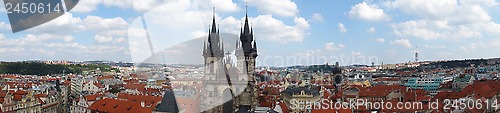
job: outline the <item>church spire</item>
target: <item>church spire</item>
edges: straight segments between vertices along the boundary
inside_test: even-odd
[[[248,6],[246,6],[245,22],[244,25],[244,30],[243,34],[248,34],[249,32],[248,16]]]
[[[253,27],[251,27],[250,30],[250,35],[253,36]]]
[[[208,34],[207,49],[206,53],[203,55],[206,57],[223,57],[223,52],[221,49],[221,45],[219,31],[221,29],[217,29],[217,25],[215,17],[215,7],[212,9],[214,9],[212,23],[208,28]]]
[[[205,39],[203,42],[204,43],[203,48],[203,53],[205,53],[207,48]]]
[[[238,49],[239,45],[238,40],[236,40],[235,47],[236,49],[234,50]]]
[[[217,32],[216,28],[215,15],[215,7],[213,7],[213,18],[211,31],[212,33],[216,33]]]
[[[220,44],[222,52],[224,52],[224,46],[223,42],[224,42],[222,38]]]
[[[256,41],[255,39],[253,45],[255,46],[253,47],[254,51],[257,51],[257,46]]]

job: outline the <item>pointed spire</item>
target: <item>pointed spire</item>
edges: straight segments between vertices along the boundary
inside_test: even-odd
[[[204,42],[204,47],[203,52],[205,53],[207,48],[205,39],[203,42]]]
[[[247,18],[248,8],[248,7],[247,2],[245,7],[246,9],[246,16]]]
[[[253,27],[249,28],[252,29],[250,31],[250,35],[253,36]]]
[[[239,46],[238,40],[236,40],[235,47],[236,49],[234,50],[237,50]]]
[[[243,28],[244,26],[242,34],[248,34],[249,32],[248,16],[248,5],[244,6],[246,7],[245,18],[245,22]]]
[[[209,25],[208,30],[208,40],[207,40],[210,46],[211,43],[211,39],[212,41],[211,36],[211,34],[210,29],[211,25]]]
[[[241,23],[240,28],[240,35],[243,34],[243,23]]]
[[[216,28],[215,15],[215,7],[213,7],[213,18],[211,31],[212,33],[216,33]]]
[[[256,40],[254,40],[254,45],[253,43],[254,47],[254,50],[257,51],[257,47]]]
[[[223,41],[224,43],[223,38],[220,43],[221,43],[221,49],[222,51],[220,52],[224,52],[224,46]]]

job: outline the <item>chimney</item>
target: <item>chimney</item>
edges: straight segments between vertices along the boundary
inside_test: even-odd
[[[143,101],[141,101],[141,107],[145,107],[145,102]]]

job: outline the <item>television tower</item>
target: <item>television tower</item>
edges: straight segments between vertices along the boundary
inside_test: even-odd
[[[416,50],[414,51],[415,55],[415,62],[418,62],[419,58],[418,60],[418,47],[416,45]]]

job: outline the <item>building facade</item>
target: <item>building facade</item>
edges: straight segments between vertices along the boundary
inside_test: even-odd
[[[230,56],[230,53],[226,54],[224,52],[224,45],[220,37],[220,32],[215,21],[215,14],[213,17],[211,28],[209,32],[208,39],[204,44],[203,55],[205,61],[203,87],[201,109],[203,112],[218,113],[225,112],[223,113],[244,112],[253,112],[258,105],[254,74],[255,66],[255,60],[257,56],[257,50],[256,43],[253,38],[253,32],[248,23],[248,16],[245,17],[245,23],[241,30],[239,42],[236,42],[236,47],[235,54],[237,59],[236,66],[233,62]]]

